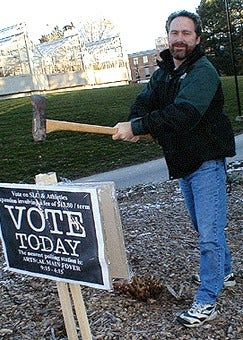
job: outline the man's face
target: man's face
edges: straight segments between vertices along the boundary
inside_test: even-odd
[[[179,16],[181,17],[177,17],[171,22],[168,34],[169,49],[174,59],[178,61],[183,61],[188,55],[188,54],[192,52],[196,46],[200,41],[200,37],[197,37],[195,30],[195,26],[193,21],[189,18],[184,16]]]

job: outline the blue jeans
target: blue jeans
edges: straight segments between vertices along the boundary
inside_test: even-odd
[[[199,236],[198,240],[200,252],[200,275],[201,283],[197,291],[195,300],[200,303],[207,304],[215,303],[220,291],[223,287],[224,277],[232,272],[230,252],[227,245],[224,231],[226,224],[226,181],[225,160],[213,160],[204,162],[199,169],[179,180],[179,182],[185,201],[188,210],[193,224]]]

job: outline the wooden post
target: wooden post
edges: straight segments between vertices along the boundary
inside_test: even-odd
[[[83,340],[91,340],[92,338],[91,332],[83,299],[80,285],[74,284],[70,284],[63,282],[57,282],[57,287],[59,298],[61,305],[65,325],[68,339],[73,340],[78,340],[78,336],[76,322],[75,317],[73,312],[71,295],[72,295],[73,301],[74,306],[80,330]],[[57,180],[56,173],[53,172],[45,174],[40,174],[35,177],[36,184],[41,184],[45,185],[50,184],[56,184]]]
[[[78,336],[75,319],[74,317],[71,298],[69,293],[68,284],[63,282],[57,282],[57,287],[59,298],[61,305],[65,325],[68,338],[68,339],[73,340],[78,340]]]
[[[84,340],[88,340],[92,339],[92,337],[88,320],[82,294],[80,285],[75,284],[69,284],[72,295],[73,300],[77,318],[80,330],[81,330],[82,337]]]

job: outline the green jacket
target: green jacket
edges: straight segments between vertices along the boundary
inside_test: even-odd
[[[215,159],[222,159],[235,155],[235,148],[234,137],[231,125],[227,115],[223,112],[224,98],[219,75],[213,66],[208,60],[204,54],[201,45],[197,45],[195,49],[178,69],[174,70],[174,63],[169,50],[165,50],[161,54],[162,61],[158,63],[159,69],[154,72],[149,82],[143,90],[137,97],[131,108],[129,119],[132,123],[132,130],[135,135],[150,133],[158,142],[163,148],[164,154],[171,179],[183,177],[197,170],[204,161]]]

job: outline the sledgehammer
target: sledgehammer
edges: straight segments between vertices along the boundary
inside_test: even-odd
[[[58,131],[72,131],[90,133],[103,134],[112,135],[116,134],[117,130],[116,128],[98,125],[84,124],[65,121],[53,120],[46,119],[46,112],[45,114],[46,102],[47,101],[46,97],[39,95],[31,95],[31,101],[33,109],[33,115],[32,132],[33,138],[35,142],[41,142],[45,140],[46,134],[51,132]],[[147,139],[152,139],[151,135],[145,135],[139,137]]]
[[[39,95],[31,95],[31,101],[33,109],[33,114],[32,133],[34,141],[39,142],[44,141],[46,137],[46,134],[51,132],[58,131],[71,131],[102,134],[114,135],[117,131],[117,129],[112,127],[103,126],[77,123],[64,121],[46,119],[46,114],[45,110],[46,106],[46,101],[47,101],[46,97]]]

